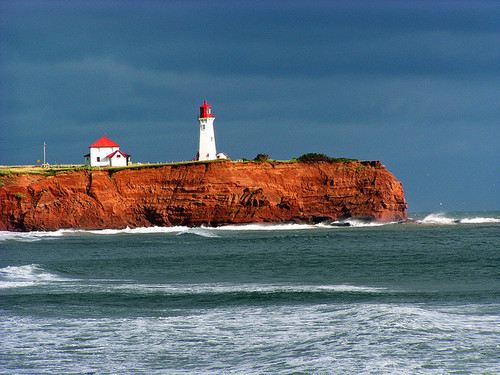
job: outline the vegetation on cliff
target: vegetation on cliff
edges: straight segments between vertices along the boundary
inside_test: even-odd
[[[301,157],[296,158],[297,161],[302,162],[310,163],[319,162],[345,162],[358,161],[357,159],[339,158],[335,158],[329,157],[324,154],[320,153],[308,153],[300,156]]]
[[[88,165],[50,165],[46,166],[36,165],[28,165],[4,166],[0,167],[0,177],[11,176],[15,174],[31,174],[49,176],[53,176],[61,173],[72,172],[82,170],[106,170],[112,173],[126,169],[131,169],[135,170],[149,168],[158,168],[166,166],[175,166],[196,164],[217,163],[231,161],[230,159],[217,159],[219,160],[197,161],[189,161],[166,163],[148,163],[144,164],[140,163],[132,164],[128,166],[118,167],[92,167]],[[259,153],[252,161],[244,158],[238,161],[232,161],[233,163],[243,162],[263,163],[267,162],[278,163],[295,163],[300,162],[304,163],[327,162],[345,162],[358,161],[357,159],[341,158],[337,158],[329,157],[324,154],[318,153],[308,153],[289,160],[277,160],[273,159],[267,154]]]

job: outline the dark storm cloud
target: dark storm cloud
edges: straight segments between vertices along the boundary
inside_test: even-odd
[[[299,2],[170,1],[14,2],[0,3],[0,76],[1,124],[0,163],[33,163],[32,149],[19,153],[6,152],[8,143],[32,145],[47,141],[50,146],[51,162],[80,162],[87,146],[105,132],[137,161],[190,160],[196,152],[196,111],[204,98],[214,105],[218,148],[234,157],[252,157],[260,151],[285,160],[309,151],[363,159],[380,159],[404,182],[411,208],[432,209],[432,203],[451,193],[450,201],[471,201],[470,209],[500,204],[494,193],[478,200],[473,190],[455,189],[456,194],[429,188],[429,195],[419,194],[427,186],[453,186],[453,181],[469,178],[471,168],[459,169],[459,164],[477,162],[476,180],[484,191],[492,191],[491,183],[498,187],[498,177],[484,166],[485,160],[498,157],[499,75],[500,29],[498,25],[499,2],[377,2],[317,1]]]

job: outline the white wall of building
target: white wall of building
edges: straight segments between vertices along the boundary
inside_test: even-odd
[[[127,157],[123,156],[120,152],[118,152],[111,158],[107,158],[108,161],[109,159],[109,165],[114,167],[123,166],[127,166]]]
[[[110,166],[110,162],[106,155],[108,155],[119,149],[119,147],[92,147],[94,148],[90,148],[90,164],[92,167],[109,166]]]

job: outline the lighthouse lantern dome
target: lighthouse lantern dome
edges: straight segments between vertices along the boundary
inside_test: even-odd
[[[211,110],[211,106],[207,104],[207,101],[205,100],[203,105],[200,108],[200,118],[211,118],[212,116]]]

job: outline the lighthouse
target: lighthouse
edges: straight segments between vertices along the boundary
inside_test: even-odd
[[[199,148],[197,158],[198,161],[214,160],[218,158],[216,151],[215,137],[213,123],[215,118],[212,115],[211,110],[211,106],[207,104],[206,99],[203,104],[200,108],[200,114],[198,119],[199,123]]]

